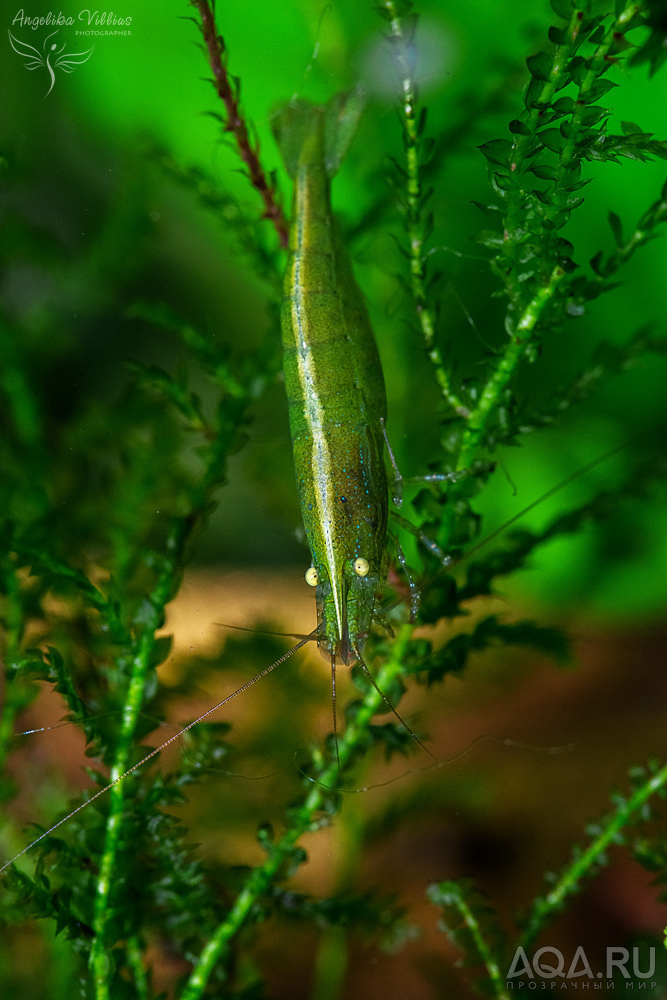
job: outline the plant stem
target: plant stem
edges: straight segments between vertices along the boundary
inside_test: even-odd
[[[315,976],[315,983],[311,996],[311,1000],[339,1000],[343,995],[344,982],[348,964],[348,933],[343,926],[329,926],[324,931],[320,940],[316,959]]]
[[[426,267],[424,226],[421,217],[422,190],[419,139],[420,126],[417,115],[417,93],[408,51],[409,45],[403,23],[394,0],[381,0],[381,6],[390,24],[391,36],[394,43],[401,90],[400,112],[404,130],[406,185],[406,227],[408,239],[411,290],[418,319],[424,339],[428,357],[433,365],[436,378],[444,399],[459,416],[468,417],[468,409],[454,392],[444,359],[435,338],[435,315],[428,303],[425,286]]]
[[[643,213],[630,237],[621,245],[605,260],[600,272],[595,274],[595,278],[602,283],[616,272],[633,256],[637,249],[641,247],[654,237],[653,231],[658,225],[667,221],[667,182],[663,187],[660,197]]]
[[[253,148],[249,136],[246,122],[241,112],[238,97],[239,88],[233,89],[223,60],[224,42],[216,30],[214,15],[208,0],[190,0],[198,10],[201,20],[201,29],[208,55],[208,60],[214,76],[214,84],[218,95],[225,105],[227,119],[225,128],[234,135],[241,159],[247,166],[251,184],[259,193],[264,203],[264,217],[271,221],[278,235],[281,247],[286,248],[288,244],[288,226],[283,212],[275,199],[275,188],[269,182],[259,159],[258,148]]]
[[[108,1000],[111,968],[106,941],[106,927],[110,915],[111,893],[125,808],[125,783],[120,779],[127,770],[138,718],[143,704],[144,690],[156,637],[155,633],[162,623],[164,608],[173,595],[173,581],[183,561],[184,546],[188,535],[188,521],[180,519],[173,524],[167,540],[166,555],[156,585],[147,600],[151,610],[135,642],[132,652],[132,670],[123,708],[121,729],[115,756],[110,775],[110,803],[106,826],[105,842],[97,881],[93,925],[95,935],[91,949],[90,960],[94,980],[96,1000]]]
[[[155,633],[162,624],[165,606],[172,599],[180,571],[186,560],[186,549],[202,515],[210,504],[211,491],[221,482],[227,458],[245,413],[246,399],[228,401],[227,410],[219,409],[217,430],[210,446],[206,471],[191,500],[191,513],[183,518],[174,519],[165,544],[162,566],[153,590],[147,599],[150,612],[145,619],[131,651],[132,670],[124,704],[120,737],[110,776],[110,804],[106,827],[105,844],[97,883],[93,927],[95,934],[90,956],[97,1000],[109,1000],[110,965],[106,945],[106,927],[109,916],[112,884],[116,865],[125,804],[125,783],[122,778],[128,770],[128,763],[135,731],[143,701],[144,689],[156,640]]]
[[[459,895],[455,904],[474,941],[478,953],[489,975],[496,1000],[510,1000],[504,986],[504,982],[500,968],[494,959],[484,937],[479,923],[474,913],[463,897]]]
[[[588,62],[588,69],[579,87],[573,110],[569,120],[570,129],[567,141],[560,155],[554,181],[554,191],[561,194],[561,199],[555,198],[551,206],[546,209],[544,219],[548,222],[554,222],[562,212],[563,197],[568,198],[568,182],[580,163],[580,153],[578,153],[578,142],[584,123],[584,118],[590,104],[591,91],[609,59],[609,54],[619,35],[622,35],[627,23],[634,17],[637,7],[636,0],[632,0],[610,25],[602,40]],[[555,230],[550,228],[547,233],[546,259],[550,257],[549,244],[553,242]]]
[[[17,666],[19,661],[22,630],[22,608],[19,585],[16,573],[10,559],[5,556],[0,559],[0,569],[6,594],[6,616],[2,623],[5,642],[5,654],[3,658],[9,668]],[[17,684],[16,689],[13,687],[5,693],[0,711],[0,774],[4,774],[5,765],[9,750],[16,716],[26,704],[24,697]]]
[[[514,307],[519,309],[521,286],[517,287],[515,275],[516,255],[525,235],[525,203],[526,189],[523,180],[526,168],[531,162],[528,155],[534,140],[534,134],[540,126],[540,118],[544,107],[548,106],[565,77],[569,60],[576,48],[583,12],[575,8],[565,31],[565,41],[556,47],[553,57],[549,74],[536,98],[528,111],[523,113],[522,118],[528,128],[528,134],[519,134],[514,140],[510,156],[510,177],[513,181],[508,193],[508,204],[504,230],[503,251],[504,261],[498,272],[504,282]]]
[[[534,333],[544,310],[554,295],[566,272],[558,264],[553,270],[547,283],[539,289],[524,310],[516,326],[515,332],[501,358],[484,386],[477,406],[471,414],[464,432],[462,444],[457,464],[457,471],[470,468],[482,441],[490,415],[501,399],[502,394],[514,375],[518,365],[526,353],[527,345]]]
[[[137,937],[133,936],[128,941],[127,947],[128,963],[131,968],[134,975],[134,984],[138,1000],[148,1000],[150,994],[148,984],[148,980],[143,963],[141,943]]]
[[[603,831],[591,844],[566,870],[552,890],[543,898],[537,900],[530,914],[520,942],[524,947],[529,947],[548,921],[560,911],[566,898],[577,891],[579,883],[608,847],[615,842],[620,832],[629,822],[635,813],[639,812],[652,795],[667,785],[667,763],[649,778],[614,814]]]
[[[382,697],[372,685],[364,696],[355,719],[348,724],[339,744],[340,769],[335,758],[324,768],[301,805],[290,810],[290,824],[280,839],[272,846],[266,861],[251,872],[225,920],[220,925],[203,950],[179,1000],[201,1000],[215,965],[228,954],[230,943],[250,918],[259,901],[275,880],[279,879],[281,869],[289,858],[300,838],[307,832],[315,832],[322,824],[317,815],[340,783],[345,766],[366,736],[372,719],[376,713],[386,707]],[[378,673],[377,684],[380,689],[386,688],[402,673],[404,656],[415,626],[409,623],[402,627],[393,646],[391,656]]]

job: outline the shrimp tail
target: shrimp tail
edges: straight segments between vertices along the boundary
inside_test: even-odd
[[[324,165],[330,179],[335,175],[352,139],[365,103],[364,97],[360,89],[337,93],[326,105],[317,106],[303,100],[294,100],[274,112],[271,119],[272,128],[289,176],[294,178],[299,164],[307,160],[311,149],[313,157],[321,157],[321,141],[324,145]]]

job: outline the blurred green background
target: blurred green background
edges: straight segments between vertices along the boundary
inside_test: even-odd
[[[184,168],[196,165],[259,216],[259,201],[239,170],[238,159],[208,111],[219,111],[192,14],[184,0],[128,0],[113,13],[133,19],[126,35],[76,36],[72,27],[59,31],[70,52],[94,51],[70,76],[58,70],[51,94],[45,69],[29,71],[6,37],[0,67],[0,149],[7,160],[1,195],[2,309],[19,333],[54,433],[76,420],[83,408],[116,398],[127,379],[126,358],[173,368],[184,360],[179,345],[125,313],[135,300],[164,301],[241,352],[267,332],[279,336],[266,286],[226,236],[224,223],[166,175],[153,151],[159,147]],[[391,439],[404,475],[420,475],[437,453],[441,407],[419,338],[407,321],[411,311],[395,275],[405,270],[395,239],[401,224],[392,206],[361,233],[356,225],[372,207],[388,201],[389,158],[403,155],[389,50],[373,6],[345,1],[222,4],[217,16],[229,50],[229,70],[242,79],[242,105],[259,138],[266,169],[276,169],[286,206],[290,199],[269,125],[270,110],[295,94],[322,101],[341,88],[363,82],[371,101],[334,192],[336,206],[350,227],[350,246],[372,316],[388,382]],[[472,237],[488,224],[473,203],[490,201],[484,160],[476,147],[490,138],[507,136],[507,121],[519,112],[525,57],[543,45],[548,24],[556,20],[545,2],[486,2],[459,5],[422,2],[417,36],[422,68],[422,96],[429,109],[428,132],[440,142],[434,199],[433,265],[445,271],[441,334],[444,349],[462,375],[479,377],[486,344],[500,345],[505,337],[497,285]],[[486,534],[574,470],[636,434],[635,442],[531,516],[534,524],[623,476],[644,435],[665,421],[665,362],[649,356],[566,420],[563,430],[535,434],[524,449],[503,449],[494,481],[481,503]],[[553,542],[538,572],[524,572],[506,589],[540,603],[581,607],[598,616],[646,616],[664,608],[667,524],[659,500],[634,504],[613,526],[590,532],[581,543]],[[248,445],[231,463],[230,479],[197,557],[202,562],[249,566],[293,566],[298,576],[309,562],[305,544],[296,537],[300,525],[282,388],[279,379],[258,405]],[[600,338],[624,342],[644,323],[662,332],[667,311],[667,249],[657,240],[625,268],[622,286],[544,342],[541,360],[524,374],[523,389],[534,398],[548,398],[585,366]],[[590,164],[585,203],[566,230],[580,262],[613,245],[606,213],[617,211],[627,229],[657,196],[665,177],[665,164]],[[612,131],[626,118],[661,137],[667,134],[664,78],[649,84],[644,69],[632,72],[610,96]],[[1,25],[22,42],[41,46],[47,29],[30,30],[5,6]],[[48,0],[37,0],[26,12],[32,17],[49,12]],[[275,245],[268,223],[256,221],[265,246]],[[79,18],[73,5],[62,13]]]

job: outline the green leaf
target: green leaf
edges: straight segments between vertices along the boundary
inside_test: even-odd
[[[548,128],[537,133],[537,137],[545,147],[556,153],[560,153],[565,148],[566,140],[559,128]]]
[[[550,0],[550,3],[553,10],[558,16],[567,21],[569,20],[574,9],[574,4],[573,0]]]
[[[471,203],[487,216],[496,217],[501,211],[500,206],[493,204],[484,204],[473,200]]]
[[[526,63],[531,76],[541,81],[546,81],[549,77],[552,65],[552,59],[546,52],[540,52],[527,58]]]
[[[582,125],[587,128],[597,125],[609,116],[610,113],[608,109],[593,105],[586,108],[583,112],[581,119]]]
[[[647,63],[649,67],[649,73],[651,77],[661,68],[667,58],[667,26],[665,22],[665,14],[662,0],[654,0],[647,5],[646,24],[649,28],[649,34],[629,59],[629,64],[633,66]]]
[[[593,271],[597,274],[602,275],[603,273],[603,251],[598,251],[590,261],[590,265]]]
[[[437,926],[462,953],[462,964],[467,967],[484,966],[488,975],[475,983],[476,991],[484,996],[498,997],[503,987],[503,975],[509,964],[507,936],[499,921],[498,915],[485,895],[468,878],[431,885],[427,890],[427,898],[442,910],[442,919]]]
[[[508,166],[510,156],[512,149],[512,145],[510,141],[505,139],[495,139],[487,142],[478,147],[479,149],[489,162],[504,166]]]
[[[609,79],[597,79],[592,85],[589,94],[589,100],[594,101],[598,100],[619,85],[617,83]]]
[[[551,107],[553,111],[564,114],[572,114],[575,108],[575,103],[573,98],[568,96],[563,96],[552,103]]]
[[[165,661],[169,657],[173,642],[173,636],[171,635],[157,637],[154,642],[152,651],[149,660],[149,667],[156,667]]]
[[[531,164],[527,169],[540,179],[552,181],[556,178],[556,168],[545,164]]]
[[[621,220],[617,214],[611,211],[608,215],[608,221],[617,246],[620,248],[624,245]]]
[[[588,69],[587,61],[582,56],[576,56],[568,61],[568,69],[571,80],[578,86],[583,85]]]

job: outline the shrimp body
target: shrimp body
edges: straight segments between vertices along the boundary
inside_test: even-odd
[[[327,162],[325,134],[326,110],[301,103],[282,112],[290,117],[288,136],[293,148],[291,172],[294,179],[293,211],[281,317],[285,378],[295,470],[304,525],[313,563],[306,577],[316,588],[320,649],[324,656],[348,664],[355,661],[370,629],[377,589],[383,578],[383,557],[387,533],[388,491],[383,455],[386,394],[380,359],[363,298],[356,283],[330,207],[331,161]]]

